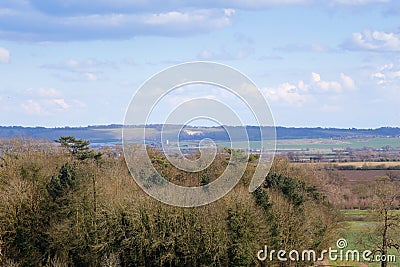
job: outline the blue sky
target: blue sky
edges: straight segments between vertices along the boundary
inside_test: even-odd
[[[167,67],[180,63],[199,60],[214,61],[232,66],[250,77],[260,89],[269,103],[277,125],[290,126],[352,127],[373,128],[383,126],[400,126],[400,1],[391,0],[259,0],[218,0],[214,1],[144,0],[2,0],[0,7],[0,125],[47,126],[82,126],[123,122],[127,106],[138,87],[151,76]],[[190,90],[180,96],[187,98],[191,96]]]

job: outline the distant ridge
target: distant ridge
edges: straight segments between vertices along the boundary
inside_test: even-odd
[[[82,127],[57,127],[53,128],[37,127],[7,126],[0,126],[0,138],[29,137],[35,139],[42,139],[53,140],[57,139],[61,136],[73,136],[83,139],[88,140],[92,143],[121,143],[122,125],[115,124],[109,125],[101,125]],[[350,129],[336,128],[308,127],[288,127],[276,126],[277,139],[305,139],[328,138],[337,139],[360,138],[385,137],[400,137],[400,127],[382,127],[374,129],[364,129],[348,128]],[[211,138],[215,140],[228,141],[228,136],[222,127],[202,127],[184,126],[185,131],[179,137],[184,140],[199,140],[205,138]],[[258,126],[245,126],[250,140],[255,141],[260,139],[260,132]],[[159,141],[162,125],[156,124],[147,126],[147,128],[152,129],[151,141]],[[267,133],[263,139],[269,139],[272,135],[268,135],[270,127],[261,127],[263,133]],[[240,127],[226,126],[231,131],[235,131]],[[173,125],[168,127],[176,130],[182,127],[178,125]],[[129,126],[130,129],[140,128],[143,126]]]

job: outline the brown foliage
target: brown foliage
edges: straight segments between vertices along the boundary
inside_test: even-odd
[[[160,203],[145,194],[133,180],[123,159],[108,151],[101,161],[90,157],[80,161],[54,144],[40,141],[11,139],[0,141],[0,256],[0,264],[11,260],[24,266],[65,266],[69,265],[86,266],[102,266],[106,263],[123,266],[227,266],[232,263],[245,265],[257,263],[256,252],[264,246],[272,244],[271,222],[278,226],[282,246],[275,249],[319,247],[329,236],[334,224],[333,216],[322,203],[307,201],[301,212],[293,207],[281,193],[276,191],[269,192],[273,212],[268,213],[257,204],[252,194],[248,192],[247,185],[255,166],[255,162],[250,162],[241,183],[223,198],[206,206],[194,208],[179,208]],[[197,186],[212,181],[221,174],[227,163],[227,154],[220,154],[206,171],[188,174],[172,167],[158,151],[150,150],[156,166],[170,180],[178,184]],[[308,184],[321,186],[323,193],[326,189],[319,178],[314,176],[312,170],[292,167],[286,160],[277,159],[271,170],[303,181]],[[74,186],[63,183],[63,168],[69,171]],[[317,234],[325,235],[322,239]]]

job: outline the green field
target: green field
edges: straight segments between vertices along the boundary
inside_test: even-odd
[[[366,210],[342,210],[341,213],[343,217],[343,222],[341,223],[342,229],[342,238],[346,239],[348,245],[345,250],[357,250],[361,253],[365,250],[373,250],[374,246],[371,242],[370,236],[372,236],[372,232],[379,226],[379,222],[375,221],[370,211]],[[335,262],[337,261],[329,263],[333,266],[380,266],[380,263],[362,262],[358,263],[354,262]],[[395,249],[389,249],[388,254],[395,256],[396,262],[388,263],[388,266],[400,266],[400,252]],[[332,248],[336,248],[336,244],[332,244]],[[400,211],[392,211],[395,213],[400,213]]]
[[[368,147],[377,148],[381,148],[387,145],[391,146],[393,148],[400,148],[400,138],[388,137],[381,137],[379,138],[371,138],[335,140],[331,139],[293,139],[277,140],[276,147],[280,150],[318,150],[322,151],[327,150],[331,151],[333,149],[358,148]],[[240,142],[234,142],[233,145],[234,148],[247,148],[247,142],[242,141]],[[260,141],[250,141],[250,149],[256,149],[261,146]],[[231,145],[229,142],[220,142],[219,145],[227,147]],[[269,140],[265,141],[269,147],[273,143]]]
[[[361,148],[365,147],[380,148],[384,146],[388,145],[394,148],[400,148],[400,138],[384,138],[355,139],[338,140],[324,139],[304,139],[288,140],[284,140],[278,141],[277,146],[279,148],[297,148],[302,149],[306,148],[315,149],[344,149],[348,147],[353,148]]]

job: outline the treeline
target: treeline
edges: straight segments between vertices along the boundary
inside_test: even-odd
[[[346,165],[337,165],[333,164],[333,168],[337,168],[335,169],[340,170],[382,170],[400,170],[400,163],[399,165],[391,166],[387,166],[383,163],[384,164],[374,165],[368,165],[366,164],[362,166]],[[332,168],[332,167],[329,166],[325,168]]]
[[[61,147],[49,142],[17,139],[0,140],[0,266],[254,266],[259,265],[256,253],[266,245],[272,249],[295,250],[313,249],[319,251],[329,246],[336,228],[336,214],[325,194],[327,190],[323,182],[302,166],[298,167],[293,166],[283,159],[276,160],[264,184],[252,194],[247,191],[248,182],[257,163],[255,157],[251,157],[244,178],[231,192],[221,199],[208,205],[195,208],[182,208],[170,206],[159,202],[146,195],[133,180],[122,157],[115,157],[113,152],[105,150],[100,152],[89,149],[88,142],[70,137],[58,139]],[[229,159],[223,156],[216,158],[217,162],[202,172],[188,177],[190,184],[195,185],[207,184],[215,178]],[[178,182],[187,179],[178,171],[171,167],[162,154],[152,150],[150,154],[157,168],[171,181]],[[268,262],[267,265],[279,265],[291,263]]]
[[[360,129],[352,128],[346,129],[334,128],[308,127],[287,127],[277,126],[274,131],[271,127],[245,126],[244,128],[247,134],[243,134],[243,126],[205,127],[184,126],[184,129],[197,132],[198,134],[191,134],[181,130],[183,125],[167,125],[168,132],[164,129],[163,134],[165,139],[175,140],[178,132],[180,140],[200,140],[206,138],[210,138],[214,140],[229,142],[229,136],[224,127],[231,133],[231,136],[235,136],[235,140],[241,139],[246,140],[255,141],[271,139],[275,138],[274,132],[279,140],[286,139],[328,139],[332,138],[336,139],[357,138],[388,137],[396,137],[400,136],[400,127],[384,127],[373,129]],[[36,139],[42,139],[53,140],[62,136],[66,136],[70,135],[89,140],[93,143],[100,143],[121,142],[121,136],[123,125],[115,124],[105,125],[82,127],[62,127],[56,128],[34,127],[8,126],[0,126],[0,138],[25,137],[30,137]],[[146,132],[146,137],[150,141],[161,142],[161,133],[164,125],[158,124],[148,125],[145,127],[154,131]],[[135,138],[134,131],[130,132],[132,139],[142,140],[140,130]],[[129,128],[142,128],[143,126],[137,125],[126,127]]]

